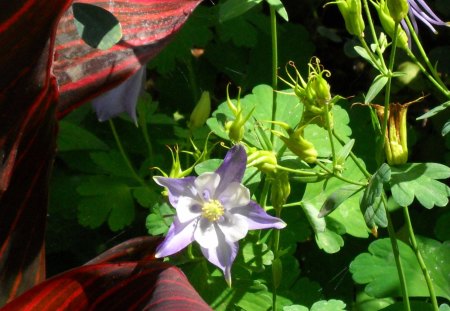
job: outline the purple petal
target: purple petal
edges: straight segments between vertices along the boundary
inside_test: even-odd
[[[210,262],[222,270],[224,274],[225,279],[229,286],[231,286],[231,267],[236,257],[238,251],[239,245],[237,242],[231,243],[227,241],[223,235],[222,235],[217,248],[213,248],[209,249],[205,248],[201,248],[202,253],[208,260]]]
[[[169,256],[183,249],[188,245],[194,240],[193,234],[195,229],[196,223],[195,221],[183,223],[179,222],[178,218],[174,216],[174,220],[171,226],[165,239],[158,247],[156,251],[155,257],[158,258]]]
[[[220,175],[221,178],[220,183],[216,190],[216,193],[221,193],[230,183],[235,182],[241,183],[245,170],[247,161],[247,157],[245,149],[242,145],[238,144],[231,148],[227,153],[223,162],[220,167],[215,172]]]
[[[93,107],[100,122],[105,121],[118,115],[123,112],[127,112],[133,121],[137,124],[136,107],[137,101],[142,89],[143,81],[145,78],[145,65],[133,75],[121,84],[120,85],[92,101]]]
[[[247,222],[248,222],[249,230],[264,229],[270,228],[283,229],[287,224],[280,219],[272,216],[268,214],[255,202],[251,201],[247,206],[234,208],[229,212],[241,215],[246,218]]]
[[[170,178],[157,176],[153,178],[156,183],[161,186],[168,188],[169,192],[169,201],[173,207],[177,208],[178,204],[179,197],[183,196],[186,197],[196,197],[196,191],[194,185],[195,177],[191,176],[183,178]]]

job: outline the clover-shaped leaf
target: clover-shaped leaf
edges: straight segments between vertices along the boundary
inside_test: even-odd
[[[401,296],[400,284],[394,258],[391,244],[389,239],[382,239],[372,242],[369,248],[369,253],[363,253],[357,256],[350,265],[350,271],[355,282],[361,284],[367,284],[365,288],[366,293],[374,297]],[[419,247],[435,288],[436,295],[450,300],[450,267],[448,263],[450,260],[450,242],[441,243],[431,239],[417,237]],[[429,292],[424,277],[413,251],[409,246],[402,242],[398,241],[402,264],[405,272],[408,292],[411,297],[429,297]]]
[[[447,205],[450,194],[450,188],[437,180],[442,179],[450,178],[450,168],[442,164],[434,163],[407,163],[407,164],[391,167],[392,173],[390,182],[392,195],[395,201],[402,206],[409,206],[413,201],[415,196],[424,207],[430,209],[436,205],[442,207]]]

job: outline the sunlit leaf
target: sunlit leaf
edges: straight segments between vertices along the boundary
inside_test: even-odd
[[[269,5],[273,7],[276,11],[286,22],[289,21],[288,15],[286,10],[283,4],[280,0],[266,0]]]
[[[391,244],[389,239],[380,239],[371,243],[369,247],[369,253],[363,253],[357,256],[350,265],[350,271],[355,282],[359,284],[366,284],[365,290],[370,296],[377,297],[401,296],[401,292],[397,269],[396,267]],[[450,267],[448,263],[450,259],[450,246],[449,242],[443,243],[430,239],[417,237],[418,242],[418,246],[422,254],[424,261],[434,285],[437,296],[450,299],[450,278],[448,278],[450,271]],[[399,240],[398,242],[401,259],[404,270],[408,290],[408,294],[412,297],[429,297],[429,292],[423,274],[413,251],[410,247]]]
[[[223,22],[236,17],[243,14],[252,8],[256,5],[262,2],[264,0],[228,0],[228,1],[222,4],[221,4],[219,12],[219,19],[222,23]]]
[[[392,175],[390,180],[392,196],[397,203],[402,206],[407,206],[411,205],[415,197],[425,207],[429,209],[435,206],[446,206],[448,202],[448,196],[450,196],[450,188],[443,183],[438,181],[440,179],[445,179],[450,177],[450,168],[442,164],[434,163],[407,163],[407,164],[391,167]]]
[[[384,87],[388,81],[388,77],[381,75],[379,75],[375,77],[375,78],[365,97],[364,103],[369,105]]]
[[[346,305],[343,301],[331,299],[332,300],[325,300],[319,301],[313,304],[310,310],[311,311],[341,311],[345,310]]]

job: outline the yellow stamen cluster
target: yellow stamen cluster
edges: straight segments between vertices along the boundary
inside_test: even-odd
[[[212,222],[214,222],[220,219],[220,218],[224,213],[224,208],[220,201],[216,200],[211,200],[209,201],[204,203],[203,207],[202,208],[202,216]]]

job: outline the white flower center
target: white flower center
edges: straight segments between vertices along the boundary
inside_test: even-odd
[[[208,200],[210,201],[204,203],[202,209],[202,216],[212,222],[214,222],[220,219],[220,218],[224,213],[224,208],[220,201],[216,200]]]

